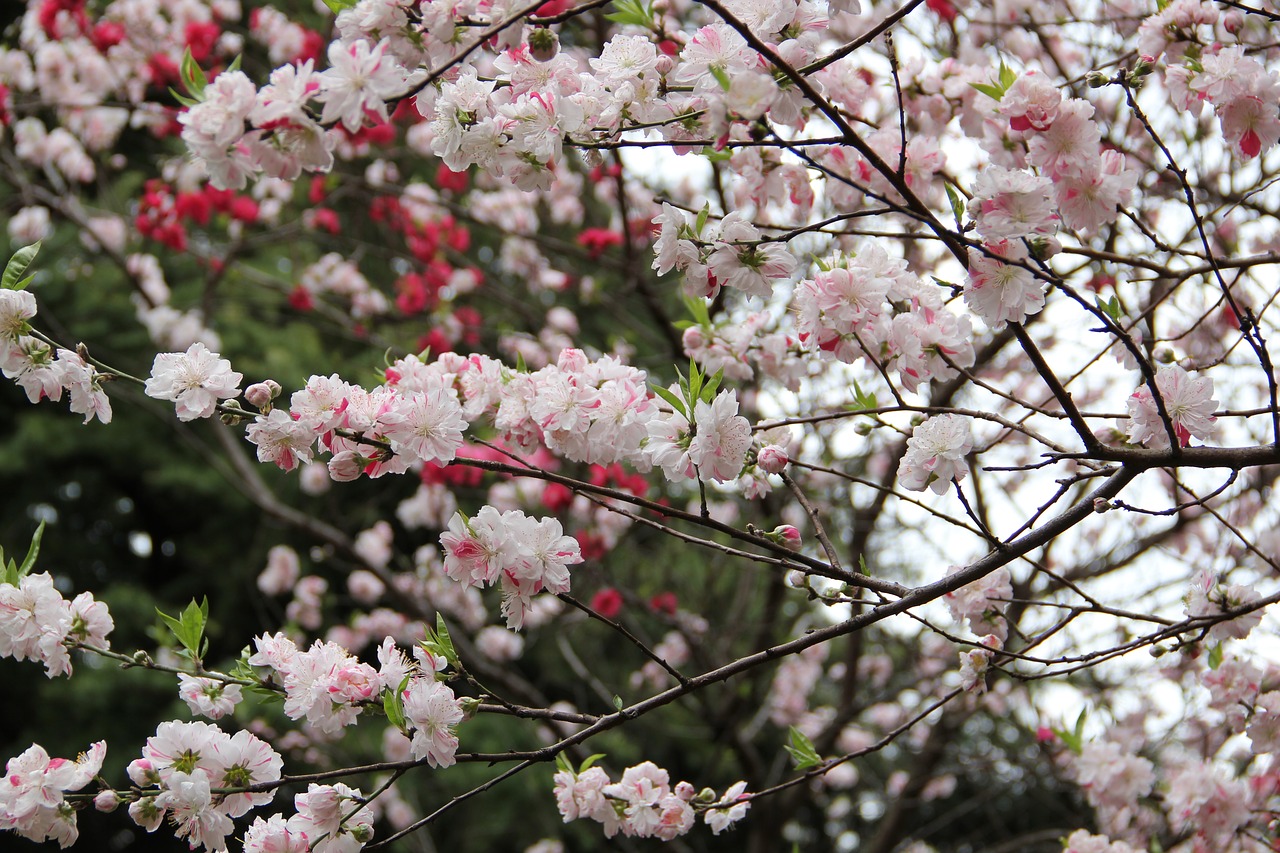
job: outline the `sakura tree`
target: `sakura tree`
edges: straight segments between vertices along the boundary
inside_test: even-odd
[[[31,0],[9,21],[0,50],[0,163],[11,255],[0,289],[0,353],[14,490],[0,560],[0,656],[14,659],[34,708],[0,783],[0,827],[37,842],[257,851],[649,849],[847,850],[1252,851],[1280,844],[1280,670],[1272,659],[1280,543],[1272,494],[1280,467],[1280,398],[1274,365],[1280,93],[1273,34],[1280,6],[1219,0],[952,3],[948,0],[538,0],[337,0],[276,6],[251,0]],[[110,491],[119,517],[153,505],[152,522],[116,519],[127,535],[72,536],[84,483]],[[169,568],[162,591],[128,579],[142,562]],[[132,713],[84,713],[97,695],[139,704]]]

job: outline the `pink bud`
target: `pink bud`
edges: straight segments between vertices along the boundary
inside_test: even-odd
[[[121,802],[120,798],[114,790],[106,789],[99,792],[95,797],[93,801],[95,809],[100,812],[109,813],[115,810]]]
[[[682,338],[682,344],[686,352],[694,352],[702,349],[706,347],[708,343],[703,330],[700,326],[691,326],[684,331]]]
[[[358,478],[367,464],[367,460],[354,451],[342,451],[331,458],[328,463],[328,470],[333,480],[340,482],[349,482]]]
[[[798,529],[791,524],[777,526],[770,534],[771,539],[789,550],[796,552],[800,551],[802,547],[802,540],[801,535]]]
[[[281,386],[272,379],[249,386],[244,393],[246,401],[260,410],[267,408],[270,404],[281,392]]]
[[[780,446],[771,444],[762,448],[757,457],[757,464],[764,472],[772,474],[781,474],[789,463],[789,459],[786,450]]]

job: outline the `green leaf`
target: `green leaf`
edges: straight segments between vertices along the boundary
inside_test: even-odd
[[[1224,656],[1223,651],[1223,645],[1219,643],[1211,648],[1208,658],[1208,665],[1211,670],[1217,670],[1223,661]]]
[[[865,576],[870,577],[871,574],[865,560],[865,556],[863,554],[859,554],[858,561],[860,572]]]
[[[732,83],[727,73],[724,69],[714,65],[709,65],[708,69],[721,88],[728,93],[731,89]]]
[[[403,732],[406,727],[406,720],[403,709],[403,693],[410,680],[410,676],[406,675],[402,680],[395,691],[385,691],[383,695],[383,707],[389,722]]]
[[[3,288],[12,290],[21,289],[21,280],[40,249],[42,243],[38,241],[34,244],[19,249],[11,258],[5,268],[0,284]]]
[[[703,147],[701,154],[711,162],[728,162],[732,157],[732,152],[728,150],[717,150],[707,147]]]
[[[651,383],[651,388],[655,394],[672,406],[673,410],[683,416],[688,420],[689,414],[685,407],[684,402],[676,395],[669,390],[660,386]]]
[[[605,758],[606,754],[602,753],[598,753],[590,756],[582,762],[578,772],[580,774],[585,772],[599,760]]]
[[[194,58],[189,47],[184,52],[180,67],[181,78],[190,96],[200,100],[208,82],[203,70]]]
[[[1004,92],[997,86],[988,84],[970,83],[970,86],[981,93],[989,96],[994,100],[998,101],[1002,99]]]
[[[709,218],[710,212],[709,202],[707,202],[697,216],[695,224],[695,234],[700,237]]]
[[[710,403],[714,400],[717,391],[723,377],[723,368],[720,368],[704,385],[701,391],[700,398],[703,402]]]
[[[614,706],[617,711],[621,711],[623,709],[624,705],[622,698],[618,695],[614,695],[612,701]]]
[[[603,16],[608,20],[619,24],[636,26],[648,29],[653,29],[653,12],[650,6],[637,0],[615,0],[614,6],[616,10]]]
[[[1018,74],[1009,68],[1002,59],[999,71],[999,83],[1002,88],[1003,92],[1007,92],[1010,87],[1017,81]]]
[[[516,369],[517,373],[526,373],[530,372],[521,352],[517,351],[516,358]]]
[[[1101,310],[1114,322],[1119,324],[1122,317],[1122,310],[1117,296],[1113,295],[1105,301],[1095,295],[1095,304]]]
[[[357,0],[324,0],[325,5],[336,15],[347,9],[352,8],[356,5]]]
[[[945,187],[949,202],[958,228],[962,226],[964,216],[965,206],[961,197],[957,191],[950,183],[946,183]]]
[[[684,296],[684,301],[687,307],[697,324],[706,327],[712,326],[706,299]]]
[[[703,385],[703,377],[696,363],[691,356],[689,364],[689,369],[688,392],[685,398],[692,407],[697,401],[701,399],[701,393]]]
[[[570,761],[565,753],[561,752],[556,755],[555,762],[557,769],[575,776],[576,774]]]
[[[241,68],[242,54],[238,54],[227,67],[224,73],[237,71]]]
[[[1087,709],[1081,711],[1072,730],[1060,729],[1055,728],[1053,731],[1074,754],[1078,755],[1082,752],[1083,744],[1083,732],[1085,720],[1087,716]]]
[[[200,101],[186,97],[170,86],[169,91],[172,97],[181,105],[185,107],[192,107],[198,105]]]
[[[449,666],[456,670],[461,668],[460,661],[446,625],[441,614],[437,613],[435,629],[427,628],[427,638],[420,642],[422,647],[429,652],[444,657]]]
[[[854,402],[848,407],[850,411],[872,410],[877,408],[877,399],[874,393],[870,394],[866,394],[861,388],[855,379],[853,382],[854,396]]]
[[[821,764],[821,760],[809,738],[792,725],[789,730],[789,743],[784,745],[784,748],[792,758],[795,770],[806,770]]]
[[[42,520],[34,533],[26,556],[17,571],[18,579],[27,575],[32,567],[33,567],[39,553],[42,536],[45,528],[45,521]]]
[[[170,629],[182,647],[196,657],[202,656],[208,643],[202,644],[203,632],[208,620],[208,601],[206,596],[199,605],[193,600],[177,618],[172,617],[157,608],[156,612]]]

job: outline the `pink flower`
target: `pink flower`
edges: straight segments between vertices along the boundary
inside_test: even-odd
[[[1044,284],[1023,265],[1028,259],[1028,254],[1020,242],[1004,242],[986,247],[996,256],[970,249],[969,275],[965,285],[964,298],[967,305],[993,330],[1002,329],[1009,322],[1022,323],[1028,316],[1038,313],[1045,305]],[[1021,263],[1006,263],[1004,259]]]
[[[944,414],[931,419],[916,427],[907,445],[907,450],[900,465],[898,479],[903,488],[921,492],[927,487],[940,495],[949,489],[952,479],[962,480],[968,475],[968,467],[964,457],[972,450],[973,445],[969,421],[956,415]]]
[[[762,448],[757,455],[757,464],[765,473],[780,474],[784,471],[789,463],[788,454],[782,446],[770,444]]]
[[[193,712],[212,719],[218,719],[232,712],[241,699],[241,689],[239,684],[228,684],[214,679],[194,677],[185,673],[179,673],[179,695]]]
[[[176,402],[178,420],[186,421],[212,416],[219,400],[237,397],[242,374],[231,370],[230,362],[207,349],[203,343],[196,342],[184,353],[159,353],[155,358],[150,378],[145,382],[145,393],[152,398]]]
[[[463,711],[453,691],[446,685],[430,677],[413,678],[403,694],[403,705],[405,717],[414,730],[412,745],[412,754],[415,759],[425,758],[431,767],[447,767],[454,764],[458,741],[455,728],[463,719]]]
[[[349,44],[337,40],[330,44],[327,55],[330,67],[320,75],[320,92],[318,99],[325,104],[320,121],[326,124],[339,119],[349,132],[354,133],[363,125],[367,110],[375,113],[385,122],[388,118],[385,101],[403,93],[407,74],[395,57],[385,53],[388,43],[385,39],[372,47],[368,41],[361,39]]]
[[[690,462],[697,467],[699,478],[704,481],[714,480],[724,482],[736,479],[741,472],[751,441],[750,423],[738,414],[738,403],[735,392],[723,389],[710,404],[699,400],[694,407],[695,434],[688,448]]]
[[[1213,397],[1213,380],[1206,376],[1193,378],[1179,365],[1169,365],[1158,369],[1155,383],[1163,400],[1165,409],[1180,446],[1189,446],[1191,436],[1206,440],[1212,432],[1218,403]],[[1148,385],[1143,384],[1128,399],[1130,421],[1127,427],[1129,442],[1157,449],[1170,448],[1169,431],[1160,415]]]

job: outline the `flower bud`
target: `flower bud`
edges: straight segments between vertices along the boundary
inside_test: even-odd
[[[121,800],[118,794],[112,789],[106,789],[99,792],[95,797],[93,801],[94,807],[98,812],[109,813],[115,810],[119,805]]]
[[[244,397],[248,403],[265,412],[269,410],[271,403],[281,392],[281,386],[273,380],[269,380],[251,385],[244,391]]]
[[[559,51],[559,42],[557,34],[549,28],[544,27],[535,29],[530,33],[528,42],[532,58],[541,62],[547,62],[554,58]]]
[[[1089,87],[1095,89],[1104,87],[1110,84],[1112,81],[1105,73],[1097,71],[1091,71],[1086,76],[1086,82]]]
[[[328,463],[328,470],[333,480],[340,482],[349,482],[358,478],[370,461],[354,451],[342,451],[331,458]]]
[[[797,528],[792,525],[784,524],[777,527],[765,537],[793,552],[799,552],[803,546],[801,535]]]
[[[707,338],[701,326],[691,326],[684,331],[682,338],[682,344],[686,352],[694,352],[705,348],[708,344]]]
[[[778,445],[772,444],[764,447],[760,450],[757,459],[757,463],[761,470],[771,474],[781,474],[789,464],[789,460],[786,450]]]

